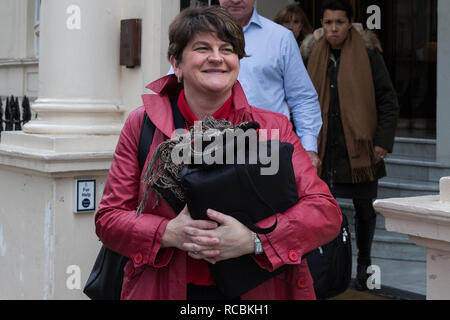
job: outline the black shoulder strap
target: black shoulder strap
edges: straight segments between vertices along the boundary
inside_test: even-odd
[[[141,132],[138,150],[138,158],[140,169],[141,173],[142,171],[144,166],[152,143],[153,137],[155,130],[155,126],[148,116],[146,112],[145,114]]]
[[[171,102],[172,112],[174,120],[174,124],[176,129],[180,129],[184,128],[185,124],[185,120],[183,116],[178,107],[177,99],[172,99]]]
[[[142,128],[140,138],[138,149],[138,159],[141,173],[144,166],[151,146],[155,130],[155,126],[148,116],[145,111],[145,114]],[[185,121],[178,107],[177,103],[177,99],[172,99],[171,104],[174,121],[175,127],[177,129],[184,128],[184,123]]]

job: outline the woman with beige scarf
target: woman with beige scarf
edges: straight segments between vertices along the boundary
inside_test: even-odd
[[[375,34],[369,31],[363,31],[360,25],[352,24],[353,10],[350,4],[344,0],[329,0],[324,3],[322,9],[322,29],[317,30],[303,42],[301,50],[307,61],[308,71],[318,93],[322,111],[323,127],[319,137],[319,155],[322,162],[319,174],[323,180],[327,182],[335,198],[352,198],[355,209],[355,221],[356,241],[358,249],[356,288],[360,290],[367,290],[367,267],[371,265],[371,248],[376,225],[376,213],[373,207],[373,201],[377,196],[378,180],[386,175],[384,160],[389,152],[392,152],[398,115],[398,101],[388,72],[383,60],[381,46]]]

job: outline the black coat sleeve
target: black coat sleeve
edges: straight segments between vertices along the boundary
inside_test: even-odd
[[[377,116],[377,127],[373,142],[375,146],[379,146],[387,149],[389,153],[392,153],[394,143],[397,124],[399,113],[399,106],[397,96],[388,71],[381,53],[376,49],[370,50],[369,48],[368,53],[371,63],[376,98]]]

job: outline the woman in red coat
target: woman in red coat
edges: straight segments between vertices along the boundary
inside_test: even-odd
[[[239,71],[239,60],[245,56],[245,42],[242,30],[228,13],[221,8],[184,9],[170,26],[169,58],[175,74],[159,79],[148,86],[156,95],[143,95],[144,105],[130,114],[121,133],[99,208],[95,218],[97,234],[103,243],[112,250],[131,259],[125,266],[121,299],[223,299],[209,272],[207,262],[213,263],[249,254],[262,269],[273,271],[287,264],[293,267],[263,283],[238,298],[245,299],[315,299],[313,284],[304,254],[334,239],[339,233],[342,217],[339,207],[326,185],[319,178],[288,119],[284,116],[250,106],[237,79]],[[225,213],[208,210],[208,215],[212,221],[192,220],[186,206],[181,212],[175,212],[164,199],[154,206],[156,193],[151,189],[143,215],[136,215],[136,209],[143,198],[142,185],[143,174],[138,165],[138,145],[145,112],[156,127],[145,168],[159,144],[170,138],[175,129],[171,104],[174,98],[178,102],[177,106],[183,117],[187,126],[208,116],[218,119],[226,119],[234,124],[255,120],[265,129],[278,129],[280,141],[291,143],[295,148],[292,159],[300,202],[284,213],[277,215],[278,224],[274,232],[256,237],[254,233],[238,221]],[[257,224],[261,227],[267,227],[275,221],[272,217]],[[254,242],[259,240],[262,244],[262,251]]]

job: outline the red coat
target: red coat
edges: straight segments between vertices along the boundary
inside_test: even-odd
[[[168,222],[175,217],[175,213],[165,201],[161,200],[159,205],[153,209],[155,193],[150,193],[147,207],[142,216],[137,217],[135,211],[142,198],[141,176],[138,161],[138,144],[145,111],[156,127],[146,166],[157,146],[171,135],[174,130],[174,126],[170,102],[168,96],[176,82],[175,76],[167,76],[154,82],[148,86],[157,95],[143,95],[144,106],[137,109],[130,114],[121,133],[99,208],[95,218],[96,232],[102,242],[111,249],[132,259],[126,264],[121,299],[171,299],[182,300],[186,299],[186,252],[173,248],[161,248],[161,238]],[[233,107],[229,120],[234,124],[246,121],[257,121],[264,129],[280,129],[280,141],[292,143],[295,147],[293,160],[300,202],[283,214],[278,214],[278,225],[272,233],[260,236],[265,254],[253,257],[261,267],[271,271],[287,264],[295,265],[286,272],[275,277],[243,295],[241,299],[260,300],[315,299],[312,280],[306,261],[302,255],[334,239],[339,233],[342,217],[340,209],[325,183],[318,178],[317,173],[286,116],[250,107],[241,86],[238,82],[233,89]],[[270,218],[257,224],[262,227],[269,227],[275,219]]]

